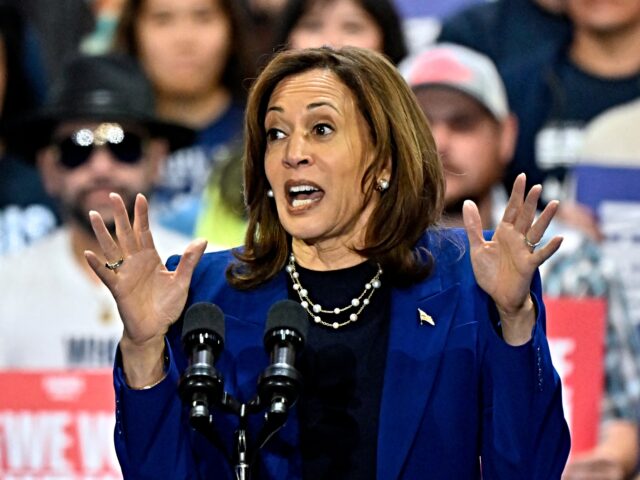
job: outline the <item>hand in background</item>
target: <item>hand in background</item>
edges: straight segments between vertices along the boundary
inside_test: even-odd
[[[576,458],[568,463],[562,475],[562,480],[623,480],[625,477],[623,467],[615,460],[598,453],[591,453]]]
[[[563,202],[558,211],[557,218],[566,224],[581,231],[597,243],[604,241],[604,236],[602,231],[593,212],[587,206],[573,202]]]

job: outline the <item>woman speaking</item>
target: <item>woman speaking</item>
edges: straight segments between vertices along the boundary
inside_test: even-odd
[[[465,232],[438,228],[444,185],[442,169],[428,125],[404,80],[383,56],[366,50],[346,47],[285,51],[275,56],[254,83],[249,96],[245,128],[245,195],[249,221],[244,246],[233,251],[203,254],[206,242],[195,239],[182,254],[163,265],[154,247],[145,197],[138,195],[132,224],[118,195],[111,194],[116,217],[116,239],[108,233],[98,212],[89,213],[103,253],[86,252],[87,261],[116,298],[124,328],[114,372],[117,410],[115,444],[125,478],[233,478],[233,469],[225,460],[225,448],[232,449],[236,417],[224,411],[213,411],[213,423],[222,441],[215,445],[190,427],[189,410],[180,400],[177,383],[188,362],[180,340],[183,311],[196,302],[216,303],[225,313],[226,344],[217,367],[225,379],[225,389],[240,402],[250,402],[258,377],[270,361],[261,344],[268,311],[274,303],[287,298],[300,303],[308,313],[307,341],[297,364],[304,381],[300,396],[285,425],[260,451],[252,473],[259,479],[477,479],[559,479],[569,451],[569,436],[562,409],[560,381],[552,365],[545,333],[545,313],[537,268],[560,247],[561,237],[538,245],[559,204],[552,201],[536,219],[539,185],[525,193],[525,177],[518,176],[498,228],[485,238],[477,208],[470,200],[464,206]]]

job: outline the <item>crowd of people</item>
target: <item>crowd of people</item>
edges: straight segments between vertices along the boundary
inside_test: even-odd
[[[37,1],[0,0],[0,270],[4,272],[0,308],[0,369],[92,368],[113,366],[117,400],[128,412],[119,422],[116,445],[125,477],[142,478],[220,471],[224,454],[189,433],[187,420],[165,416],[180,409],[175,386],[188,360],[179,343],[183,310],[201,300],[223,306],[229,331],[244,338],[233,340],[220,368],[237,382],[232,393],[244,399],[266,359],[241,360],[257,344],[268,306],[287,297],[306,307],[311,326],[300,368],[309,385],[299,399],[297,422],[263,454],[259,468],[264,478],[413,478],[428,465],[435,478],[505,478],[640,479],[640,273],[638,169],[640,74],[640,1],[506,0],[463,2],[453,14],[437,19],[439,32],[428,45],[412,43],[407,31],[407,4],[387,0],[178,0],[66,1],[49,17]],[[603,392],[594,448],[568,458],[569,441],[562,416],[561,393],[545,337],[543,298],[602,298],[606,303]],[[422,397],[403,375],[430,391],[430,382],[394,356],[441,362],[425,375],[439,375],[441,385],[415,405],[390,393],[395,388]],[[421,322],[404,326],[401,301],[450,324],[438,347]],[[379,449],[401,441],[399,424],[414,418],[412,445],[405,448],[401,465]],[[153,423],[156,438],[150,442],[140,437]],[[511,398],[537,398],[526,406],[511,404]],[[429,408],[443,407],[444,426]],[[391,410],[416,407],[410,418]],[[220,426],[231,435],[233,422],[227,417]],[[167,446],[179,449],[180,456],[166,458]],[[446,430],[471,432],[461,441]],[[518,377],[532,367],[532,384]],[[352,402],[334,404],[330,398],[349,396]],[[515,367],[505,373],[495,366],[507,362]],[[458,383],[441,378],[462,373]]]

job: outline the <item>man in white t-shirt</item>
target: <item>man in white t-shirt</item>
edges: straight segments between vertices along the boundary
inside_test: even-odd
[[[53,87],[49,102],[12,133],[12,141],[37,165],[48,193],[59,202],[64,224],[60,229],[16,254],[0,258],[0,293],[0,368],[59,368],[110,367],[123,328],[112,296],[87,265],[83,254],[85,250],[99,251],[88,217],[89,210],[97,210],[108,222],[112,217],[109,193],[118,192],[132,211],[136,194],[149,192],[157,177],[161,164],[171,150],[190,144],[194,133],[186,128],[159,121],[154,114],[153,92],[146,79],[135,63],[126,57],[111,56],[77,57],[66,65],[59,83]],[[158,250],[165,256],[181,252],[190,240],[154,226],[153,232]]]

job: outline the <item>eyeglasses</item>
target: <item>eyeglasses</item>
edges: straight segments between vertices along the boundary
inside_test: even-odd
[[[106,147],[118,161],[127,164],[135,164],[141,159],[143,150],[144,138],[138,134],[126,131],[118,123],[103,123],[94,129],[84,128],[73,132],[70,136],[54,142],[60,151],[59,162],[67,168],[73,169],[79,167],[89,159],[96,146]]]

